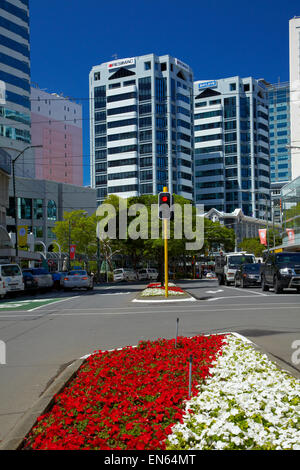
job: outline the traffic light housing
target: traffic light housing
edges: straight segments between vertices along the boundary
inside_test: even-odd
[[[168,192],[160,192],[158,195],[158,216],[160,220],[165,220],[163,219],[172,220],[173,218],[173,196]]]

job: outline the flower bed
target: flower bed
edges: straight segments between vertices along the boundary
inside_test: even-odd
[[[162,287],[160,283],[152,283],[147,286],[147,288],[142,291],[141,296],[142,297],[157,296],[161,296],[165,294],[165,288],[163,285]],[[179,287],[172,283],[168,283],[168,294],[171,296],[175,296],[186,295],[186,293]]]
[[[188,359],[192,353],[193,359],[192,395],[197,392],[196,386],[207,378],[211,366],[221,349],[226,336],[214,335],[189,338],[178,337],[176,349],[174,340],[142,341],[136,348],[128,347],[121,350],[98,352],[89,357],[79,370],[77,375],[65,389],[55,397],[52,409],[38,420],[24,444],[25,449],[73,450],[80,449],[113,449],[144,450],[165,449],[166,438],[174,424],[181,420],[184,412],[184,402],[188,397]]]
[[[300,450],[300,381],[290,376],[286,372],[282,371],[264,355],[256,351],[253,347],[230,335],[226,338],[227,343],[212,370],[213,374],[199,387],[199,394],[186,403],[186,414],[183,422],[176,424],[168,438],[167,449],[202,449],[243,449],[280,450],[295,449]]]

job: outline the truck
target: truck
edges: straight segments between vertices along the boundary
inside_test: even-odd
[[[266,257],[261,274],[261,286],[263,291],[267,291],[271,288],[273,288],[275,293],[278,294],[282,293],[284,289],[292,288],[297,289],[298,293],[300,293],[300,252],[286,252],[275,253],[269,252]]]
[[[256,262],[255,255],[244,252],[234,252],[232,253],[227,253],[221,254],[215,258],[215,272],[218,279],[219,285],[225,285],[227,286],[234,283],[236,271],[238,267],[242,264],[250,264]]]

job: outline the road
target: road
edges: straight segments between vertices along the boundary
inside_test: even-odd
[[[300,295],[293,290],[277,296],[273,291],[262,292],[260,288],[252,288],[244,289],[232,287],[219,286],[215,280],[199,280],[195,281],[182,281],[177,283],[197,298],[197,302],[181,302],[161,304],[142,303],[132,303],[133,298],[146,284],[141,282],[111,285],[98,287],[90,292],[74,291],[70,293],[56,292],[41,294],[36,297],[22,297],[0,302],[0,339],[6,344],[6,364],[0,365],[0,442],[47,388],[57,375],[69,364],[75,360],[98,349],[110,349],[136,344],[143,339],[171,338],[175,336],[177,319],[179,317],[179,335],[188,336],[211,333],[235,331],[250,339],[277,361],[280,366],[300,379],[300,365],[292,361],[293,342],[300,339]]]

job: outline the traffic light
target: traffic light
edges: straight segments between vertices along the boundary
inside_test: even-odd
[[[173,198],[170,192],[160,192],[158,196],[158,216],[160,220],[169,219],[169,220],[173,218]]]

